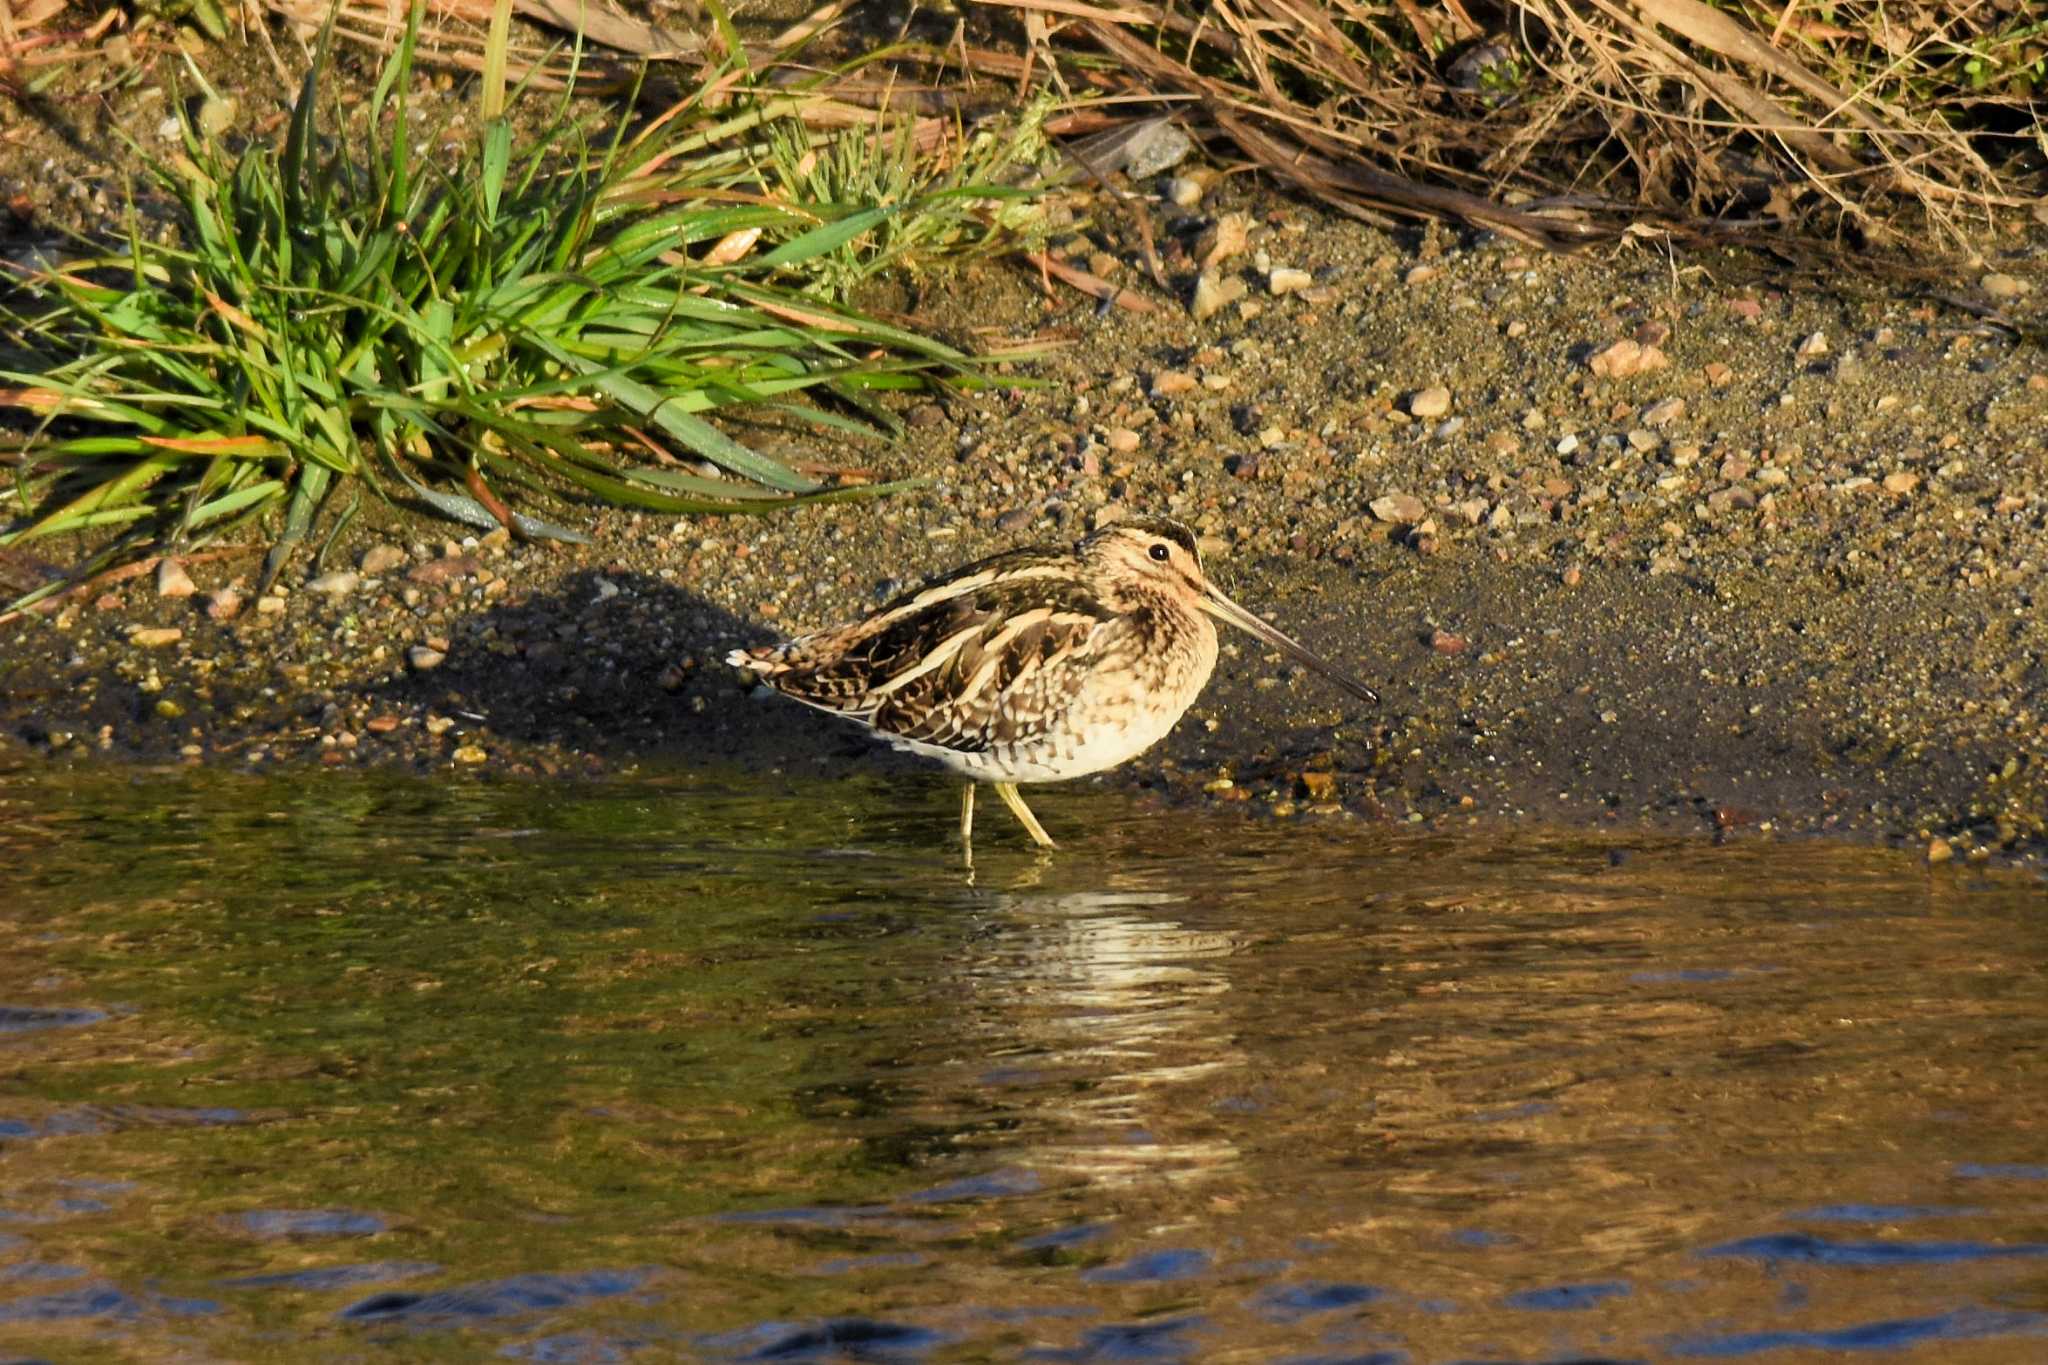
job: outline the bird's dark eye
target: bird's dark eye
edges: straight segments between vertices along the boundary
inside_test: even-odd
[[[1164,563],[1169,559],[1169,549],[1165,543],[1155,543],[1150,547],[1149,554],[1153,560]]]

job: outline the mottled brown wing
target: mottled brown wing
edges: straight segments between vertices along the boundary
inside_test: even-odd
[[[1021,742],[1054,717],[1107,642],[1123,633],[1115,628],[1116,614],[1063,566],[1025,552],[984,562],[897,600],[860,623],[799,641],[788,671],[769,675],[774,686],[801,701],[861,719],[883,734],[965,752]]]

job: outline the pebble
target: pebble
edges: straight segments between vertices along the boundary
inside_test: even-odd
[[[1671,424],[1684,416],[1687,406],[1684,398],[1668,397],[1650,405],[1642,414],[1642,420],[1649,427],[1660,428]]]
[[[1197,178],[1186,176],[1176,176],[1168,179],[1164,186],[1165,199],[1182,209],[1193,209],[1201,203],[1205,193],[1202,183]]]
[[[1190,314],[1197,321],[1205,320],[1246,295],[1248,288],[1243,279],[1237,275],[1220,276],[1212,270],[1204,270],[1196,281],[1190,305]]]
[[[1139,446],[1140,438],[1136,431],[1126,428],[1114,428],[1107,433],[1105,443],[1111,451],[1121,454],[1133,453]]]
[[[376,577],[386,574],[406,564],[409,557],[403,549],[393,544],[383,543],[369,547],[364,551],[360,561],[360,571],[366,576]]]
[[[1647,346],[1626,337],[1592,353],[1586,361],[1592,373],[1601,377],[1621,378],[1662,369],[1669,364],[1668,356],[1656,346]]]
[[[1402,525],[1412,525],[1421,521],[1426,515],[1426,508],[1419,498],[1403,492],[1394,492],[1375,499],[1369,505],[1373,516],[1383,522]]]
[[[135,646],[148,648],[161,647],[179,642],[183,637],[183,629],[176,627],[149,627],[139,626],[130,629],[127,640]]]
[[[1198,387],[1197,380],[1188,372],[1177,370],[1160,371],[1153,379],[1149,391],[1154,398],[1176,396],[1190,392]]]
[[[244,599],[239,591],[231,586],[222,588],[210,596],[205,607],[205,613],[210,620],[221,621],[233,620],[241,613]]]
[[[387,734],[396,730],[401,723],[398,716],[390,714],[383,714],[372,718],[366,722],[365,729],[372,734]]]
[[[1724,387],[1733,380],[1733,369],[1724,363],[1716,361],[1708,363],[1704,368],[1704,373],[1710,385],[1716,388]]]
[[[156,572],[156,591],[161,598],[186,598],[195,594],[196,586],[179,560],[167,557],[159,560]]]
[[[1335,773],[1327,771],[1308,771],[1300,774],[1299,783],[1304,794],[1314,801],[1331,801],[1336,795],[1337,779]]]
[[[1995,272],[1985,274],[1980,281],[1980,287],[1987,296],[1995,299],[2010,300],[2029,292],[2029,286],[2026,281],[2009,274]]]
[[[1468,640],[1461,635],[1438,629],[1433,631],[1430,640],[1431,648],[1437,653],[1450,656],[1463,654],[1469,646]]]
[[[452,758],[457,763],[467,765],[478,765],[487,761],[488,755],[482,747],[474,745],[461,745],[453,751]]]
[[[343,570],[323,574],[308,581],[305,586],[307,591],[334,597],[344,596],[355,592],[360,582],[360,575],[354,571]]]
[[[1896,471],[1886,476],[1882,482],[1884,489],[1891,493],[1899,495],[1911,494],[1918,486],[1920,481],[1919,475],[1906,471]]]
[[[1404,283],[1411,288],[1427,283],[1437,278],[1441,273],[1438,267],[1427,265],[1419,265],[1409,269],[1404,278]]]
[[[1796,357],[1803,360],[1818,358],[1829,354],[1829,345],[1825,332],[1815,331],[1806,337],[1797,348]]]
[[[1930,840],[1926,850],[1926,858],[1929,864],[1940,864],[1951,860],[1954,855],[1953,846],[1944,838],[1937,836]]]
[[[1313,283],[1313,276],[1307,271],[1296,268],[1276,267],[1268,274],[1267,286],[1270,293],[1275,296],[1282,296],[1308,289]]]
[[[232,98],[211,94],[202,100],[196,113],[195,124],[199,132],[207,138],[218,138],[232,127],[237,111],[237,102]]]
[[[1452,398],[1450,390],[1443,385],[1434,385],[1421,389],[1410,396],[1408,407],[1410,414],[1418,418],[1434,418],[1443,416],[1450,411]]]
[[[286,604],[284,597],[274,594],[266,594],[258,598],[256,605],[258,615],[269,615],[280,614],[285,610]]]
[[[1244,251],[1248,245],[1251,220],[1242,213],[1230,213],[1222,216],[1196,240],[1194,255],[1203,273],[1207,274],[1218,264]]]
[[[441,665],[446,659],[446,652],[426,645],[413,645],[407,651],[408,664],[416,671],[429,671]]]
[[[406,575],[407,579],[416,583],[429,586],[443,585],[458,578],[475,575],[481,568],[481,562],[473,555],[458,553],[415,565]]]

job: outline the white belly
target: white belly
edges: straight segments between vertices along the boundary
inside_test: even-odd
[[[1038,782],[1070,779],[1108,770],[1142,753],[1163,739],[1201,692],[1213,670],[1217,652],[1214,631],[1205,631],[1186,642],[1188,656],[1166,671],[1174,676],[1170,688],[1149,690],[1140,696],[1112,673],[1091,672],[1075,692],[1061,723],[1053,724],[1042,737],[1015,745],[999,745],[977,752],[962,752],[890,736],[895,747],[933,758],[965,776],[983,781]]]

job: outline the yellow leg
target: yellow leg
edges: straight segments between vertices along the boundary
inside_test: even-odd
[[[971,859],[971,841],[976,783],[969,781],[963,787],[960,821],[960,834],[963,845],[968,851]]]
[[[1025,804],[1015,783],[997,782],[992,785],[1004,802],[1017,817],[1037,844],[1047,848],[1056,847],[1055,843],[1046,833]]]

